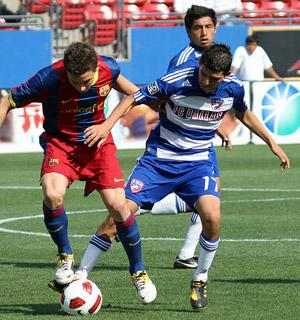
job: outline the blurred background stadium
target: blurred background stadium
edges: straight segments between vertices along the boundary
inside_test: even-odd
[[[87,41],[93,44],[99,54],[114,56],[119,61],[122,74],[138,85],[144,85],[165,73],[169,60],[189,42],[184,26],[183,15],[175,12],[173,0],[2,0],[0,4],[10,10],[10,14],[0,15],[0,87],[2,95],[7,93],[3,89],[8,89],[24,81],[39,69],[62,57],[65,48],[73,41]],[[218,11],[218,26],[215,41],[229,44],[233,53],[237,47],[244,45],[245,37],[252,34],[257,36],[261,45],[268,54],[277,72],[286,79],[285,83],[277,83],[266,77],[264,82],[245,83],[246,97],[249,106],[263,122],[278,143],[299,143],[300,124],[298,118],[300,83],[300,0],[273,1],[253,0],[242,2],[242,8],[234,12]],[[23,109],[12,112],[5,125],[0,131],[0,152],[33,151],[39,150],[38,137],[42,129],[43,117],[40,104],[33,104]],[[148,130],[135,129],[136,137],[128,126],[118,124],[114,130],[117,146],[139,148],[143,146]],[[237,126],[233,133],[232,137],[234,144],[261,143],[243,127]],[[121,98],[113,91],[106,103],[107,114]],[[279,116],[284,108],[291,116],[288,122]],[[271,108],[276,116],[270,118],[267,110]]]

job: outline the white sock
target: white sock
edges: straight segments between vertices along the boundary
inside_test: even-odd
[[[208,271],[211,266],[212,263],[219,243],[219,239],[213,241],[205,239],[201,233],[199,244],[200,242],[200,255],[198,261],[198,266],[195,271],[193,278],[193,280],[198,280],[196,281],[203,280],[201,281],[207,282],[208,278]]]
[[[164,215],[168,215],[187,212],[191,211],[187,204],[178,196],[174,193],[171,193],[161,200],[153,205],[151,212],[151,214],[155,215],[156,214]]]
[[[96,264],[98,259],[108,250],[109,250],[112,245],[112,242],[97,235],[93,235],[91,239],[81,260],[80,265],[77,271],[76,270],[76,274],[82,277],[86,278],[88,275],[93,269]]]
[[[200,235],[202,231],[202,225],[200,217],[197,213],[193,212],[191,218],[190,225],[186,234],[183,246],[180,251],[178,255],[180,259],[185,260],[194,257],[196,248],[199,241]]]

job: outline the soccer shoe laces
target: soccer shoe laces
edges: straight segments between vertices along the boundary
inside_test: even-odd
[[[138,290],[138,291],[143,290],[146,286],[146,282],[150,280],[148,275],[147,272],[145,272],[139,271],[131,276],[131,278],[134,284]]]
[[[196,290],[200,293],[199,294],[205,297],[207,297],[207,283],[200,280],[201,281],[193,280],[192,283],[192,289],[198,289]],[[197,300],[197,297],[194,299],[192,300]]]
[[[68,270],[72,268],[74,261],[74,256],[75,255],[71,254],[62,253],[61,255],[60,253],[57,264],[58,268],[65,270]]]

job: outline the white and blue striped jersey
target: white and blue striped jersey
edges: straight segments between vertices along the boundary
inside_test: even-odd
[[[243,113],[248,109],[244,102],[244,89],[242,83],[233,75],[227,77],[221,82],[213,93],[207,93],[200,89],[198,79],[199,67],[190,67],[190,62],[187,61],[152,83],[142,88],[134,94],[134,99],[138,104],[142,104],[152,100],[168,97],[170,102],[166,105],[166,114],[160,114],[160,120],[157,125],[151,132],[146,144],[147,151],[159,158],[171,160],[188,161],[207,160],[212,143],[217,129],[220,125],[225,113],[232,108]]]
[[[178,67],[179,66],[184,63],[189,62],[190,66],[193,67],[198,67],[200,57],[202,56],[203,51],[200,50],[196,48],[191,44],[189,44],[189,45],[182,49],[178,54],[173,57],[169,63],[169,65],[167,71],[168,72],[172,71],[173,69]]]

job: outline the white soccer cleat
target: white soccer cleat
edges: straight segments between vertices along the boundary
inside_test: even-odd
[[[88,275],[88,271],[87,273],[86,269],[82,268],[79,268],[75,273],[76,280],[79,279],[87,279]]]
[[[149,277],[146,271],[139,271],[130,276],[133,284],[136,288],[138,297],[142,302],[144,304],[149,304],[153,302],[156,298],[157,294],[156,288],[155,286]]]
[[[63,254],[60,254],[58,259],[56,271],[55,275],[55,279],[58,283],[63,285],[71,283],[74,279],[74,272],[72,268],[74,264],[74,256],[75,255],[71,254],[61,253]]]

